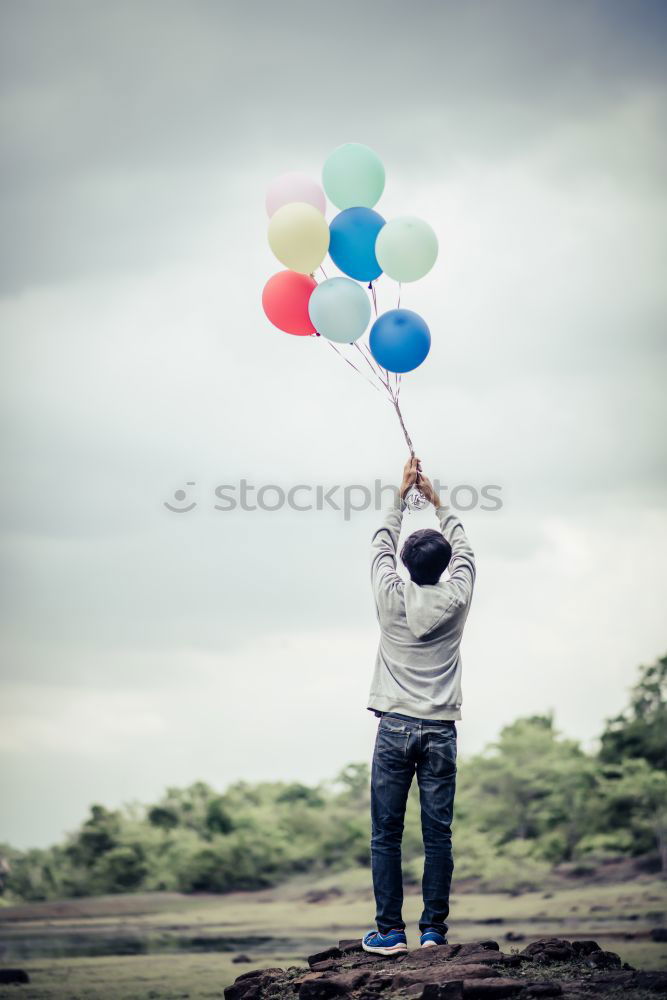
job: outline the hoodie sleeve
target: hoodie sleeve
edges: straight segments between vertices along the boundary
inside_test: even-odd
[[[396,551],[401,528],[402,516],[406,505],[401,499],[398,506],[392,506],[385,511],[382,524],[374,533],[371,543],[371,580],[376,604],[379,611],[390,596],[403,581],[396,571]]]
[[[463,525],[451,508],[442,505],[435,510],[442,533],[453,549],[449,567],[450,582],[454,584],[461,598],[466,604],[470,602],[475,581],[476,571],[474,554],[464,530]]]

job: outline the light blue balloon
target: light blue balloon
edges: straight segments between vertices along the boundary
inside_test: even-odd
[[[340,343],[353,343],[365,332],[371,317],[371,304],[367,292],[353,280],[343,277],[335,277],[320,283],[311,294],[308,305],[309,316],[313,325],[320,334],[332,341]]]
[[[369,345],[373,356],[380,366],[390,372],[399,373],[409,372],[419,366],[429,353],[431,341],[430,331],[424,320],[415,312],[405,309],[394,309],[386,312],[379,317],[372,326],[369,337]]]
[[[355,143],[346,143],[333,151],[326,159],[322,175],[324,189],[331,202],[340,209],[362,206],[372,208],[382,195],[385,183],[385,171],[381,160],[373,150],[363,144]]]

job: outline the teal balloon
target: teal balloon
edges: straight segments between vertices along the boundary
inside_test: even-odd
[[[436,261],[438,253],[438,242],[435,232],[427,222],[414,216],[402,216],[387,222],[377,235],[375,253],[379,265],[388,276],[399,282],[410,282],[420,279],[430,271]]]
[[[356,143],[347,143],[334,150],[325,161],[322,176],[324,189],[330,201],[341,210],[353,207],[363,207],[372,208],[382,195],[385,183],[385,170],[382,162],[376,153],[367,146]]]
[[[354,343],[365,331],[371,318],[371,308],[369,296],[363,288],[353,280],[343,277],[335,277],[319,284],[311,294],[308,305],[310,319],[317,332],[332,341],[340,343]]]

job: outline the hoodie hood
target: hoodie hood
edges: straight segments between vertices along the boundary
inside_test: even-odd
[[[435,629],[444,619],[455,600],[451,590],[447,583],[440,582],[434,585],[419,585],[410,580],[404,584],[405,613],[409,630],[419,639],[423,638]]]

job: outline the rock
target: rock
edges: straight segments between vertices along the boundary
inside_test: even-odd
[[[249,963],[253,961],[251,957],[244,953],[239,953],[241,954],[235,955],[232,959],[232,963]]]
[[[650,990],[659,994],[667,994],[667,971],[655,971],[641,972],[634,972],[632,982],[640,988]]]
[[[502,965],[508,968],[515,968],[527,961],[532,961],[526,959],[517,953],[507,954],[501,954]]]
[[[516,933],[512,931],[508,931],[505,935],[505,940],[509,941],[513,941],[515,942],[525,940],[526,935],[522,933]]]
[[[565,962],[571,960],[574,956],[573,946],[566,940],[555,938],[542,938],[533,942],[521,951],[521,956],[540,962]]]
[[[7,984],[14,983],[21,983],[25,984],[30,982],[30,978],[28,974],[25,970],[16,968],[7,968],[3,969],[0,969],[0,983]]]
[[[406,986],[430,983],[440,984],[455,980],[462,981],[466,979],[470,980],[497,976],[497,972],[485,965],[477,964],[467,964],[456,965],[447,963],[440,965],[434,965],[429,968],[413,969],[403,969],[395,974],[391,982],[392,989],[396,990]]]
[[[268,968],[261,968],[249,971],[238,976],[236,982],[244,982],[258,978],[269,978],[279,976],[283,974],[283,969],[276,967],[272,967]]]
[[[324,979],[324,975],[319,972],[313,973],[311,972],[298,979],[293,982],[293,989],[298,991],[300,997],[306,995],[311,985],[319,983]]]
[[[313,971],[323,972],[332,970],[335,971],[338,967],[338,961],[332,958],[317,962],[312,962],[310,957],[308,960],[310,967]]]
[[[483,981],[464,979],[463,1000],[492,1000],[498,998],[519,996],[524,988],[524,983],[520,980],[504,978],[500,977]]]
[[[328,959],[338,959],[342,957],[342,951],[337,947],[330,947],[330,948],[307,957],[308,964],[311,968],[316,964],[324,961]]]
[[[224,994],[225,1000],[261,1000],[263,993],[263,981],[259,979],[243,984],[237,984],[236,982],[224,990]]]
[[[299,990],[299,1000],[329,1000],[329,998],[347,996],[355,989],[367,981],[371,974],[367,971],[351,971],[332,976],[323,977],[316,975],[308,975],[303,978]]]
[[[225,1000],[260,1000],[264,989],[272,980],[282,978],[285,970],[278,968],[252,970],[237,977],[234,983],[224,989]]]
[[[509,956],[505,956],[500,951],[488,950],[469,952],[468,951],[460,953],[451,960],[453,964],[462,963],[487,964],[500,963],[511,958]]]
[[[372,973],[366,970],[350,970],[352,971],[340,973],[330,980],[342,988],[349,990],[355,989],[366,982],[371,977]]]
[[[480,925],[501,924],[505,922],[504,918],[500,917],[491,917],[487,918],[484,918],[477,921]]]
[[[650,937],[652,941],[661,943],[663,942],[667,942],[667,927],[657,927],[650,930]]]
[[[357,938],[340,940],[338,944],[338,948],[342,954],[347,954],[355,952],[363,952],[363,949],[361,941],[361,937]]]
[[[458,980],[443,984],[434,984],[430,983],[417,987],[411,991],[407,991],[406,995],[413,1000],[463,1000],[463,982]]]
[[[520,955],[504,954],[495,941],[488,940],[418,949],[392,956],[383,956],[363,952],[360,938],[340,941],[338,945],[309,956],[309,966],[292,966],[286,971],[277,968],[253,969],[241,975],[224,992],[226,1000],[285,1000],[298,994],[298,1000],[391,1000],[399,995],[404,1000],[490,1000],[507,997],[528,1000],[560,996],[565,1000],[589,1000],[614,996],[630,1000],[647,1000],[647,996],[667,993],[667,972],[640,972],[623,965],[618,955],[604,950],[593,940],[570,941],[552,937],[533,940]],[[548,980],[536,980],[530,975],[532,963],[552,963]],[[508,970],[513,965],[520,965],[522,975],[512,978]]]
[[[633,973],[619,970],[609,974],[598,976],[595,980],[596,993],[601,996],[616,995],[620,996],[632,986],[633,982]]]
[[[462,947],[461,945],[448,945],[436,945],[425,948],[417,948],[408,952],[409,961],[411,967],[415,966],[428,965],[450,960],[455,956],[459,954]]]
[[[481,950],[490,950],[499,951],[499,946],[497,942],[493,940],[484,940],[484,941],[468,943],[458,946],[458,954],[463,955],[472,954]]]
[[[621,968],[621,960],[618,954],[608,951],[598,950],[590,954],[587,958],[587,963],[590,967],[598,969]]]
[[[583,939],[574,941],[571,943],[573,951],[576,956],[585,956],[597,951],[601,950],[596,941]]]

